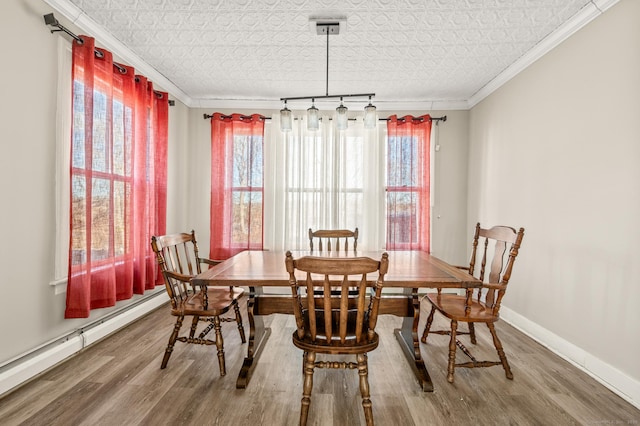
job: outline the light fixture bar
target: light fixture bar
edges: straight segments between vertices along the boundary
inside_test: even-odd
[[[331,95],[310,96],[292,97],[280,98],[281,101],[295,100],[314,99],[321,99],[336,98],[359,97],[371,97],[375,96],[375,93],[366,93],[364,94],[353,94]]]

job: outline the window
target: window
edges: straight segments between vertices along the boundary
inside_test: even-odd
[[[293,220],[289,222],[293,227],[298,223],[302,230],[302,246],[309,246],[305,231],[310,227],[316,229],[335,229],[339,228],[354,229],[359,223],[363,210],[363,138],[352,133],[328,135],[325,133],[318,132],[308,135],[301,140],[290,138],[286,141],[288,157],[286,183],[286,200],[292,210],[290,215]],[[288,230],[293,235],[294,229]]]
[[[252,248],[254,243],[262,240],[263,194],[263,157],[262,153],[263,139],[262,135],[233,135],[233,161],[231,195],[232,193],[232,231],[231,246],[235,248],[243,248],[247,241],[251,242],[248,247]]]
[[[306,127],[306,116],[297,117],[291,132],[280,132],[277,114],[270,126],[270,136],[266,149],[270,159],[265,162],[265,175],[268,179],[266,192],[268,208],[265,213],[265,222],[274,225],[265,230],[265,246],[276,250],[309,249],[308,229],[353,229],[358,227],[361,231],[357,247],[377,249],[384,247],[384,178],[383,147],[378,130],[365,129],[361,120],[350,122],[348,130],[338,131],[329,115],[322,116],[319,130],[309,132]]]
[[[58,37],[58,69],[56,123],[56,231],[54,278],[49,284],[55,287],[55,294],[66,293],[69,254],[69,230],[70,170],[71,106],[72,81],[71,77],[72,67],[72,53],[71,44],[62,37]]]
[[[388,249],[403,250],[430,250],[430,140],[431,120],[428,115],[416,118],[408,116],[399,119],[395,116],[390,117],[388,124],[387,145],[386,218],[386,243]]]
[[[430,157],[431,118],[427,115],[419,117],[390,117],[386,126],[380,125],[374,130],[365,129],[361,120],[350,121],[346,131],[335,130],[330,114],[322,116],[319,130],[307,131],[305,115],[294,118],[292,131],[281,132],[278,115],[274,114],[273,120],[266,124],[264,175],[264,221],[270,225],[264,229],[264,244],[266,249],[279,250],[308,249],[308,229],[360,229],[358,248],[362,250],[430,250]]]
[[[84,90],[82,82],[75,80],[74,86],[72,145],[73,156],[71,160],[71,197],[73,216],[72,227],[75,231],[71,243],[71,265],[85,264],[89,258],[96,262],[111,258],[122,258],[127,250],[125,238],[127,221],[126,215],[127,199],[132,190],[131,149],[130,135],[125,143],[125,127],[130,129],[132,121],[132,105],[124,106],[124,100],[114,96],[109,106],[106,93],[95,88],[93,92],[93,113],[92,146],[86,145]],[[88,202],[90,202],[90,226],[86,223]],[[92,150],[91,155],[84,151],[88,148]],[[108,116],[112,116],[112,120],[107,121]]]
[[[225,259],[241,251],[251,249],[259,250],[263,248],[263,204],[264,182],[263,173],[264,117],[259,115],[247,116],[236,114],[228,116],[215,112],[211,118],[211,182],[210,259]]]
[[[92,38],[83,36],[83,43],[74,42],[72,68],[73,84],[70,175],[70,247],[69,251],[66,318],[87,318],[91,309],[113,306],[117,300],[125,300],[155,287],[160,281],[149,242],[152,234],[164,234],[166,219],[166,161],[168,104],[167,93],[153,91],[153,84],[143,76],[136,76],[133,68],[115,63],[110,52],[96,48]]]

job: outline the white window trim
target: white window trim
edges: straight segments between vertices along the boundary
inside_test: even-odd
[[[54,254],[54,279],[48,284],[54,287],[56,294],[66,293],[68,268],[70,210],[69,206],[70,194],[70,179],[69,175],[70,165],[70,156],[72,96],[72,44],[62,37],[58,37],[57,51],[58,56],[57,101],[56,126],[56,162],[55,193],[56,205],[55,209],[56,227]]]

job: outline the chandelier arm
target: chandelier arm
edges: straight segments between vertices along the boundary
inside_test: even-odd
[[[358,97],[371,97],[375,96],[375,93],[366,93],[364,94],[351,94],[331,95],[309,96],[292,97],[280,98],[281,101],[295,100],[314,99],[322,99],[335,98]]]

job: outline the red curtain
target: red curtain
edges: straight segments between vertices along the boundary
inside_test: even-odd
[[[430,251],[430,150],[431,118],[428,114],[418,117],[406,116],[399,119],[396,115],[389,117],[387,124],[387,185],[386,189],[387,203],[386,217],[387,221],[387,236],[386,249],[391,250],[415,250]]]
[[[210,259],[226,259],[244,250],[263,250],[263,153],[264,117],[256,114],[249,116],[234,114],[228,116],[215,112],[211,119],[211,184]]]
[[[168,93],[154,91],[152,83],[142,76],[135,76],[133,68],[114,63],[111,52],[95,48],[95,40],[82,35],[83,43],[73,42],[73,95],[71,159],[71,214],[69,266],[65,318],[87,318],[91,309],[113,306],[119,300],[124,300],[153,288],[161,282],[150,245],[151,235],[165,233],[166,221],[166,174]]]

